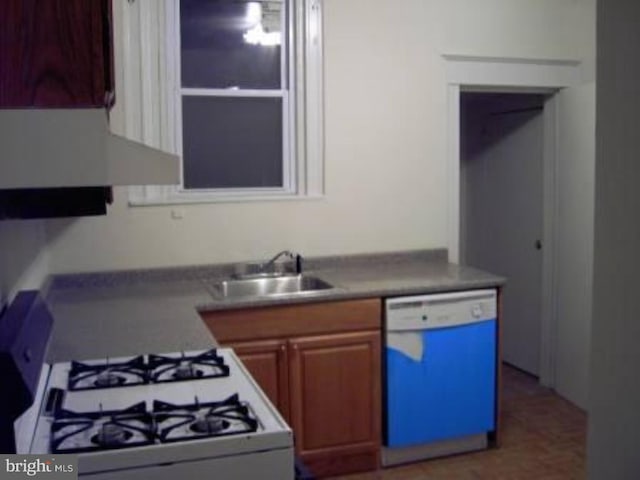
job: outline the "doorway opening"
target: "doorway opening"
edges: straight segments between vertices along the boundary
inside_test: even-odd
[[[545,127],[544,107],[551,94],[533,93],[472,92],[462,91],[460,95],[460,225],[459,256],[461,262],[509,278],[502,297],[503,317],[509,318],[509,322],[503,322],[501,342],[504,361],[539,378],[542,346],[544,199]]]
[[[449,260],[460,263],[462,234],[461,213],[461,99],[467,92],[505,94],[545,94],[542,112],[543,124],[543,230],[541,239],[542,272],[540,337],[529,339],[539,344],[539,381],[543,386],[552,387],[561,395],[584,409],[588,406],[589,368],[592,274],[594,188],[595,180],[595,82],[585,79],[583,66],[579,60],[569,60],[474,56],[446,54],[444,58],[446,67],[448,96],[447,107],[447,173],[449,188],[449,198],[447,203]],[[511,288],[510,278],[503,292]]]

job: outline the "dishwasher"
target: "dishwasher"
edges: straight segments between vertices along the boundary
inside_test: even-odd
[[[496,429],[497,327],[497,293],[494,288],[456,292],[391,298],[385,299],[385,369],[384,398],[385,412],[382,463],[386,466],[487,448],[489,435]]]

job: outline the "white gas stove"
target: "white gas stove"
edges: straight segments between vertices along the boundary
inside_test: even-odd
[[[78,475],[94,480],[110,479],[127,480],[184,478],[195,479],[294,479],[293,437],[290,429],[231,349],[219,348],[214,350],[184,352],[44,365],[36,378],[29,382],[30,372],[22,375],[34,400],[32,406],[15,420],[15,453],[57,454],[78,454]],[[33,360],[17,369],[33,372]],[[2,445],[12,447],[3,434]],[[15,363],[22,361],[17,354]]]
[[[293,478],[293,443],[291,430],[255,383],[231,349],[219,349],[201,352],[189,352],[53,364],[30,449],[30,453],[79,454],[79,473],[94,479],[174,478],[182,473],[190,478],[211,478],[211,472],[216,471],[216,478]]]

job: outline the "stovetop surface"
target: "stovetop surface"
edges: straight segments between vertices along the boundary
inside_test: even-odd
[[[45,409],[55,404],[78,417],[108,412],[97,424],[114,423],[110,412],[126,411],[136,406],[139,415],[125,416],[126,434],[116,430],[115,435],[129,435],[136,446],[123,448],[89,449],[80,448],[80,471],[98,471],[102,468],[122,468],[198,458],[208,458],[220,455],[230,455],[260,449],[290,447],[292,443],[292,432],[237,358],[231,349],[219,348],[217,353],[228,367],[228,376],[199,378],[183,381],[159,382],[109,388],[67,390],[69,373],[74,366],[70,362],[53,365],[31,448],[31,453],[52,453],[52,428],[55,422],[58,434],[60,421]],[[203,412],[208,412],[212,405],[223,403],[233,396],[247,411],[247,416],[254,424],[248,429],[246,420],[239,421],[236,413],[224,412],[227,417],[220,420],[202,420]],[[82,432],[85,442],[92,444],[101,443],[101,430],[89,427]],[[189,421],[199,420],[199,426],[195,427],[163,417],[172,408]],[[154,428],[159,434],[150,439],[143,421],[148,414],[153,416]],[[210,436],[202,430],[222,427],[226,432],[220,436]],[[62,400],[55,401],[48,397],[51,391],[64,391]],[[110,363],[128,362],[131,358],[113,358]],[[179,359],[183,353],[164,354]],[[185,435],[185,430],[189,435],[187,440],[178,437]],[[185,352],[189,355],[196,355],[204,352]],[[107,424],[108,434],[114,429]],[[95,360],[96,365],[104,360]]]

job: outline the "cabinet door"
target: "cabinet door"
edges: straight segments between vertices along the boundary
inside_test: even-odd
[[[0,5],[0,107],[101,107],[108,103],[113,89],[111,26],[111,0],[1,0]]]
[[[380,405],[381,363],[381,339],[379,331],[358,332],[295,338],[290,340],[290,365],[291,415],[296,442],[296,450],[315,474],[325,475],[378,468],[379,462],[381,409]]]
[[[286,340],[261,340],[254,341],[229,343],[225,345],[233,348],[235,352],[268,397],[277,408],[287,422],[290,423],[289,406],[289,388],[287,344]]]

